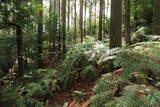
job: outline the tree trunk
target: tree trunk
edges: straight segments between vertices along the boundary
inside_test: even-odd
[[[77,6],[75,5],[77,5],[76,0],[75,0],[74,11],[75,9],[74,15],[75,19],[74,20],[74,40],[76,43],[77,31],[77,15],[76,10]]]
[[[57,40],[56,42],[57,37],[56,39],[57,35],[57,20],[58,22],[57,18],[54,18],[53,23],[52,21],[52,25],[53,39],[52,41],[53,45],[53,51],[55,51],[57,50],[56,47],[57,49],[56,44]],[[54,16],[57,12],[57,0],[54,0],[54,8],[53,10]]]
[[[95,25],[94,32],[96,35],[96,28],[97,16],[97,1],[95,1]]]
[[[131,43],[130,30],[130,0],[124,0],[124,32],[126,44],[130,45]]]
[[[160,35],[160,9],[159,11],[160,7],[160,1],[158,0],[153,0],[153,34]]]
[[[135,31],[138,25],[137,21],[138,19],[137,13],[135,11],[134,18],[134,22],[135,20],[134,27]],[[134,8],[135,10],[138,6],[138,0],[134,0],[134,6],[135,4]]]
[[[38,16],[38,39],[37,37],[38,41],[38,59],[37,57],[38,63],[38,68],[42,68],[43,67],[42,56],[41,57],[42,53],[42,49],[43,49],[42,45],[43,41],[42,42],[43,36],[43,10],[40,10]],[[44,1],[40,0],[40,5],[43,6],[43,2]]]
[[[22,27],[19,22],[16,26],[16,35],[17,49],[17,55],[18,59],[17,57],[18,61],[18,75],[20,78],[23,74],[24,69],[23,60],[23,49],[22,45],[23,47],[22,40],[23,36],[22,31]],[[20,2],[16,2],[16,9],[19,10],[21,9],[21,3]],[[21,20],[22,17],[21,17],[20,13],[17,13],[16,18],[17,21]]]
[[[122,45],[121,28],[122,30],[122,0],[111,0],[111,18],[110,33],[110,48],[112,48],[121,47]]]
[[[22,44],[22,30],[21,26],[17,25],[16,29],[17,43],[17,50],[18,64],[18,75],[21,76],[23,75],[23,58],[22,49],[23,51]]]
[[[102,38],[102,34],[103,22],[103,16],[102,18],[103,12],[103,2],[105,1],[101,0],[100,0],[100,4],[99,17],[99,29],[98,40],[100,40],[101,42]]]
[[[70,21],[70,0],[68,0],[68,27],[67,28],[69,29],[67,29],[69,33]]]
[[[52,34],[53,36],[52,31],[52,22],[49,26],[49,41],[52,42]],[[49,10],[49,17],[51,20],[52,15],[52,11],[53,5],[52,4],[52,0],[50,0],[50,1],[49,5],[50,3]]]
[[[84,38],[83,33],[83,0],[80,0],[80,33],[81,37],[80,35],[81,39],[81,44],[83,41],[83,36]]]
[[[59,25],[58,28],[59,26],[58,37],[58,50],[61,51],[61,14],[60,16],[61,12],[61,0],[59,0],[58,4],[59,6],[59,11],[58,9],[59,13]]]
[[[92,36],[92,4],[90,5],[89,14],[89,29],[90,27],[89,31]]]
[[[83,8],[85,8],[84,12],[85,10],[84,21],[84,38],[86,35],[86,16],[87,4],[87,0],[85,0],[85,7]]]
[[[63,42],[63,53],[66,53],[66,0],[63,0],[62,5],[62,28]]]
[[[105,37],[106,30],[105,25],[106,25],[105,16],[106,18],[105,13],[105,0],[103,0],[103,11],[102,9],[103,13],[103,18],[102,23],[103,21],[103,28],[102,26],[103,30],[103,37]]]

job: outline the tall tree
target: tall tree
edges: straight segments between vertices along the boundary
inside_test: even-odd
[[[100,0],[100,4],[99,17],[99,29],[98,40],[102,41],[100,40],[102,40],[102,36],[103,22],[103,16],[102,18],[103,14],[103,6],[104,0]]]
[[[124,0],[124,32],[126,44],[130,45],[131,43],[130,30],[130,0]]]
[[[105,25],[106,27],[106,21],[105,20],[106,16],[105,11],[105,5],[106,7],[105,2],[106,4],[105,0],[103,0],[103,37],[105,37],[106,29]]]
[[[159,11],[160,7],[160,0],[153,0],[153,34],[157,34],[160,35],[160,9]]]
[[[96,28],[97,16],[97,0],[94,1],[95,7],[95,29],[94,29],[96,33]]]
[[[42,59],[42,55],[41,57],[42,53],[42,48],[43,50],[42,44],[43,40],[42,42],[43,38],[43,10],[41,9],[38,14],[38,39],[37,37],[38,41],[38,59],[37,57],[38,64],[38,68],[42,68],[43,66]],[[43,6],[43,0],[40,0],[39,3],[41,6],[42,8]]]
[[[53,13],[52,13],[54,17],[52,17],[52,23],[51,21],[52,25],[52,28],[51,26],[53,34],[53,36],[52,34],[53,38],[52,42],[53,44],[53,48],[55,52],[56,50],[56,44],[57,40],[56,42],[57,38],[56,39],[57,35],[57,24],[58,20],[56,15],[57,13],[57,0],[54,0],[53,5]]]
[[[80,0],[80,32],[81,38],[81,42],[83,42],[83,36],[84,38],[83,33],[83,0]]]
[[[49,5],[49,17],[51,20],[52,16],[52,14],[53,10],[52,12],[53,8],[53,4],[52,1],[54,0],[50,0]],[[49,27],[49,41],[52,41],[52,24],[50,24]]]
[[[85,0],[84,7],[84,13],[85,11],[84,16],[84,38],[86,34],[86,18],[87,6],[87,0]]]
[[[74,40],[76,43],[77,31],[77,14],[76,10],[77,6],[76,7],[77,3],[76,0],[75,0],[74,9],[74,18],[75,16],[74,21]]]
[[[67,29],[69,33],[70,23],[70,0],[68,0],[68,26]]]
[[[16,15],[16,20],[18,23],[16,25],[16,37],[17,41],[16,39],[17,43],[17,55],[18,59],[17,57],[18,61],[18,75],[21,76],[23,75],[23,69],[24,71],[23,67],[24,69],[23,62],[23,49],[22,45],[23,47],[22,42],[22,37],[23,39],[22,30],[22,26],[20,25],[21,21],[23,18],[21,14],[20,10],[22,7],[20,6],[22,6],[20,2],[15,2],[16,4],[16,9],[19,11]]]
[[[92,33],[92,1],[89,1],[89,31],[91,35]]]
[[[62,3],[62,29],[63,43],[63,53],[66,53],[66,0],[63,0]]]
[[[111,0],[111,18],[110,33],[110,48],[112,48],[121,47],[122,45],[122,38],[121,34],[122,24],[122,0]]]
[[[59,20],[58,19],[59,23],[58,29],[59,27],[58,34],[58,50],[61,51],[61,14],[60,16],[61,12],[61,0],[59,0],[58,3],[59,6],[58,6]]]

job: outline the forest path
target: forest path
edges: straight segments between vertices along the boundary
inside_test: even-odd
[[[53,98],[51,98],[47,107],[63,107],[64,103],[67,102],[69,103],[69,107],[77,107],[76,104],[77,106],[76,98],[74,96],[74,92],[77,91],[81,92],[86,93],[85,98],[88,99],[92,96],[94,95],[94,93],[92,89],[97,82],[98,80],[88,83],[84,81],[78,80],[80,81],[75,81],[72,85],[70,89],[65,91],[59,91],[53,94],[55,95],[51,97]]]

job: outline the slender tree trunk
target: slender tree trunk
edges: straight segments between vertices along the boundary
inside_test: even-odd
[[[53,28],[51,27],[53,27],[52,23],[50,23],[49,28],[49,40],[51,43],[53,39],[53,35],[52,32]],[[49,18],[51,19],[53,11],[53,4],[52,0],[50,0],[49,13]]]
[[[61,0],[59,0],[58,5],[59,3],[59,11],[58,9],[59,13],[59,25],[58,28],[59,26],[58,37],[58,50],[61,51],[61,14],[60,16],[61,12]]]
[[[153,34],[160,35],[160,0],[153,0]]]
[[[110,33],[110,48],[112,48],[121,47],[122,45],[122,38],[121,34],[122,24],[122,0],[111,0],[111,18]]]
[[[130,0],[124,0],[124,31],[126,44],[130,45],[131,43],[130,30]]]
[[[99,18],[99,31],[98,40],[100,40],[101,42],[102,38],[102,34],[103,20],[103,16],[102,18],[103,12],[103,2],[105,1],[101,0],[100,1],[100,5]]]
[[[92,34],[92,4],[90,5],[89,14],[89,22],[90,34]]]
[[[76,0],[75,0],[74,11],[75,9],[74,15],[75,19],[74,20],[74,40],[76,43],[77,33],[77,14],[76,10],[77,6],[75,5],[77,5]]]
[[[134,24],[134,28],[136,29],[138,25],[137,22],[138,18],[137,13],[135,13],[134,18],[135,23]],[[134,8],[135,10],[138,6],[138,0],[134,0]]]
[[[87,4],[87,0],[85,0],[85,5],[84,9],[85,13],[84,18],[84,38],[86,35],[86,16]]]
[[[52,6],[53,8],[52,4],[52,0],[50,0],[49,5],[49,17],[51,20],[52,10]],[[49,26],[49,38],[50,42],[52,39],[51,36],[52,38],[51,34],[52,36],[51,31],[51,23]]]
[[[18,75],[20,78],[23,74],[24,69],[23,62],[23,49],[22,45],[23,47],[22,40],[23,36],[22,31],[22,26],[18,23],[16,26],[16,35],[17,49],[17,55],[18,59],[17,57],[18,61]],[[16,9],[19,10],[21,9],[21,3],[20,2],[16,2]],[[17,13],[16,20],[21,20],[22,17],[21,17],[20,13]]]
[[[42,42],[43,36],[43,10],[40,10],[39,14],[38,15],[38,39],[37,37],[38,41],[38,60],[37,58],[38,62],[38,68],[42,68],[43,67],[42,58],[42,51],[43,47],[42,49],[42,44],[43,40]],[[40,4],[43,8],[43,2],[44,1],[40,0]]]
[[[63,53],[66,53],[66,0],[63,0],[62,5],[62,28],[63,42]]]
[[[95,1],[95,26],[94,31],[96,34],[96,28],[97,16],[97,1]]]
[[[56,42],[57,38],[56,40],[57,34],[57,18],[54,18],[53,23],[52,21],[52,25],[53,39],[52,41],[53,45],[53,50],[56,51],[57,50],[56,47],[57,49],[56,44],[57,40]],[[53,11],[54,15],[57,14],[57,0],[54,0],[54,6]]]
[[[105,16],[106,18],[105,13],[105,0],[103,0],[103,11],[102,9],[103,13],[103,18],[102,23],[103,21],[103,28],[102,26],[103,30],[103,37],[105,37],[106,30],[106,26],[104,25],[106,25]]]
[[[69,32],[70,22],[70,0],[68,0],[68,25],[67,29],[68,27],[67,31]]]
[[[81,44],[83,41],[83,36],[84,38],[83,33],[83,0],[80,0],[80,30],[81,40]]]
[[[17,44],[17,50],[18,64],[18,72],[19,76],[22,76],[23,74],[23,58],[22,49],[23,51],[22,44],[22,27],[18,25],[16,28]]]

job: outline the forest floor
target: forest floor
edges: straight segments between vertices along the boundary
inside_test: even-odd
[[[65,91],[60,91],[56,92],[52,98],[50,99],[49,103],[49,107],[53,106],[52,107],[54,106],[52,105],[57,105],[59,107],[59,106],[61,107],[63,106],[65,102],[69,102],[69,107],[76,107],[76,98],[74,96],[74,92],[77,91],[87,93],[87,95],[85,97],[89,98],[94,95],[94,93],[92,89],[98,81],[98,80],[88,83],[84,81],[80,81],[80,80],[78,81],[74,81],[74,83],[72,84],[70,89]]]

